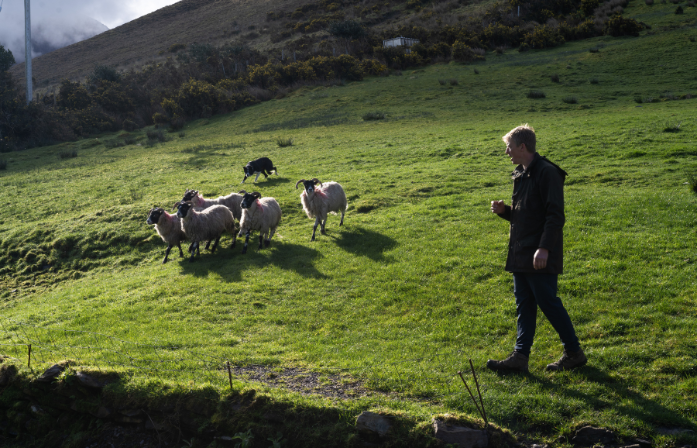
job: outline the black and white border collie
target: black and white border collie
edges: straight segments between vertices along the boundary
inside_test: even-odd
[[[260,174],[264,174],[265,178],[268,178],[272,171],[278,175],[277,169],[269,158],[264,157],[248,162],[244,168],[243,166],[244,173],[244,177],[241,183],[244,183],[247,178],[252,176],[252,175],[256,174],[255,178],[254,183],[256,183]]]

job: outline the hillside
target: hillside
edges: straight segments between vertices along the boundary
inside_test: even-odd
[[[298,46],[297,41],[306,38],[306,34],[280,35],[299,22],[319,15],[313,13],[320,2],[308,0],[183,0],[86,40],[33,59],[33,72],[36,89],[40,90],[58,83],[63,79],[80,80],[98,64],[115,67],[120,70],[131,68],[139,69],[142,65],[162,60],[174,55],[167,50],[174,44],[208,43],[216,45],[245,45],[258,50]],[[400,24],[414,17],[416,11],[406,9],[404,2],[381,2],[370,0],[353,7],[351,1],[340,7],[338,3],[332,3],[335,7],[322,8],[325,16],[348,18],[359,18],[376,30]],[[419,21],[447,23],[455,23],[457,15],[477,10],[477,3],[460,4],[453,0],[446,8],[444,2],[438,2],[439,8],[431,7],[431,12]],[[24,82],[23,76],[24,64],[17,64],[11,70],[20,84]],[[320,30],[310,33],[313,41],[329,34],[325,31]],[[305,53],[313,50],[305,48]]]
[[[653,26],[638,37],[598,37],[543,51],[503,51],[473,65],[443,63],[364,81],[304,86],[278,98],[234,112],[195,121],[153,143],[145,130],[118,133],[6,154],[0,184],[10,202],[0,209],[1,314],[0,345],[26,378],[34,378],[54,362],[71,358],[73,369],[54,382],[57,390],[75,380],[75,371],[85,365],[119,373],[121,380],[108,391],[109,406],[129,411],[169,397],[203,396],[216,417],[196,422],[186,438],[202,447],[214,442],[211,434],[255,433],[254,447],[268,447],[267,438],[282,433],[285,447],[340,446],[361,446],[354,420],[364,409],[391,415],[400,425],[384,446],[423,446],[432,442],[431,417],[445,413],[471,419],[476,413],[456,373],[474,360],[490,420],[526,440],[567,448],[576,429],[588,425],[612,429],[621,447],[647,440],[653,447],[678,447],[697,444],[697,361],[694,331],[697,321],[697,197],[688,185],[697,170],[695,7],[675,16],[675,5],[634,3],[625,12]],[[565,271],[559,289],[591,362],[587,367],[557,376],[542,369],[562,352],[555,332],[541,316],[529,375],[499,375],[483,370],[486,360],[509,353],[516,333],[511,276],[503,271],[509,227],[489,212],[489,200],[511,198],[510,169],[500,136],[525,121],[537,128],[539,151],[566,170]],[[226,235],[220,250],[189,263],[174,251],[162,266],[165,246],[144,220],[153,204],[169,209],[189,187],[211,198],[244,188],[277,198],[285,214],[270,248],[241,254]],[[330,215],[326,234],[311,242],[312,223],[301,210],[295,181],[310,177],[341,182],[348,194],[349,208],[343,227]],[[56,432],[30,443],[48,447],[68,431],[86,437],[103,426],[97,415],[57,428],[54,416],[32,417],[32,402],[17,391],[0,396],[0,426],[24,429],[33,418]],[[243,164],[259,156],[270,156],[281,174],[240,186]],[[159,426],[157,437],[177,437],[179,426]],[[231,391],[224,361],[236,368]],[[32,370],[26,369],[27,344],[32,342]],[[330,416],[318,422],[306,416]]]

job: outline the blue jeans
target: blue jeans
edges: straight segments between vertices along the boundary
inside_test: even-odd
[[[580,347],[573,325],[567,312],[557,294],[557,288],[558,274],[537,274],[513,273],[514,281],[514,294],[516,299],[517,313],[517,337],[515,350],[529,357],[536,329],[537,307],[540,308],[558,334],[566,351],[571,352],[579,351]]]

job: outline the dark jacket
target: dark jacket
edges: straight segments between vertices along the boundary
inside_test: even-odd
[[[512,205],[505,208],[505,212],[499,215],[510,222],[510,236],[507,260],[505,270],[511,272],[561,274],[563,270],[563,228],[565,221],[564,208],[563,185],[567,173],[559,167],[537,153],[532,162],[524,171],[521,164],[511,173],[514,183]],[[537,248],[546,248],[549,252],[547,267],[536,271],[533,266],[533,258]]]

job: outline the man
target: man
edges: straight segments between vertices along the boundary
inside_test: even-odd
[[[563,356],[556,362],[547,365],[547,370],[554,371],[567,370],[586,365],[587,359],[580,346],[572,322],[557,293],[558,274],[562,274],[562,230],[565,222],[563,192],[563,183],[567,173],[545,158],[536,153],[536,138],[534,129],[526,124],[515,128],[502,138],[506,145],[506,153],[516,167],[512,174],[514,184],[511,207],[501,201],[491,201],[491,211],[510,222],[510,239],[505,270],[513,273],[517,313],[517,338],[514,351],[503,361],[489,360],[486,367],[498,371],[510,370],[528,372],[528,362],[536,328],[537,306],[541,309],[559,335],[564,348]]]

